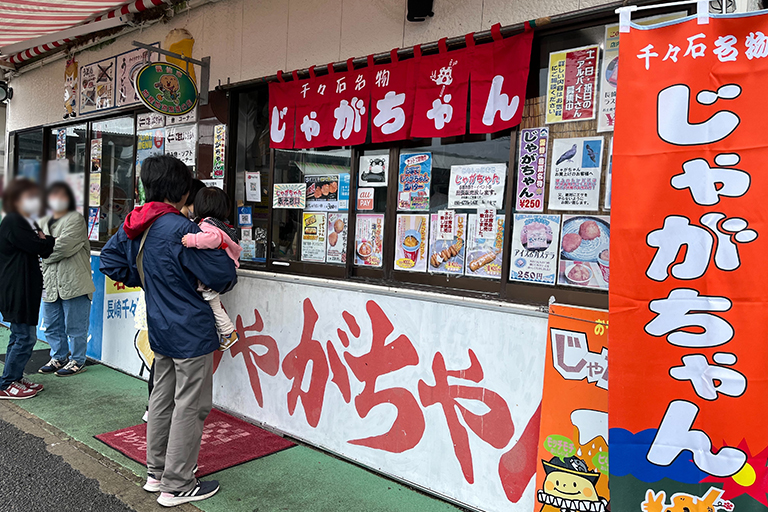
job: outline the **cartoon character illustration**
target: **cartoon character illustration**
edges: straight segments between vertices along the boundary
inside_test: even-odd
[[[164,101],[171,102],[177,106],[179,103],[179,91],[180,87],[178,78],[171,74],[165,74],[160,77],[159,81],[154,84],[154,87],[161,92],[156,96],[159,101]]]
[[[66,112],[62,118],[67,119],[70,117],[76,117],[77,90],[78,82],[78,64],[73,57],[72,59],[67,59],[65,70],[65,80],[64,101],[64,105]]]
[[[685,493],[676,493],[672,495],[669,504],[665,504],[666,494],[663,490],[657,493],[649,488],[647,491],[645,500],[641,505],[642,512],[716,512],[728,510],[733,510],[731,502],[720,501],[720,497],[724,494],[724,490],[713,487],[711,487],[703,497],[698,497]]]
[[[148,332],[146,306],[145,294],[142,290],[138,303],[136,313],[134,318],[136,333],[134,340],[134,346],[137,352],[138,356],[142,363],[142,367],[139,373],[141,377],[145,371],[149,372],[154,360],[154,353],[150,346],[148,338]]]
[[[565,459],[555,456],[549,461],[541,460],[546,476],[542,489],[538,491],[538,501],[543,504],[541,511],[546,512],[554,511],[565,512],[606,512],[608,503],[606,499],[599,496],[595,487],[602,473],[589,471],[587,464],[580,458],[572,456]]]

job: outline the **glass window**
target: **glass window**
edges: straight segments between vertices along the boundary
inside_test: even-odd
[[[340,218],[337,213],[346,213],[349,199],[349,182],[351,158],[351,150],[347,148],[326,150],[275,150],[274,181],[280,192],[292,196],[305,186],[305,209],[293,208],[273,208],[272,241],[272,259],[279,260],[325,263],[328,237],[334,234],[335,243],[332,247],[338,250],[345,240],[341,240],[345,228],[340,225],[347,220],[336,223]],[[334,221],[333,231],[327,231],[329,215]],[[334,259],[333,263],[345,263],[346,256],[342,262]],[[342,227],[341,231],[336,231],[336,226]],[[290,204],[286,196],[285,206]],[[339,205],[345,200],[347,205]],[[346,197],[342,194],[346,188]]]
[[[17,141],[15,149],[17,158],[16,176],[28,178],[34,181],[39,182],[42,178],[41,174],[43,157],[43,131],[40,129],[17,134]]]
[[[85,175],[88,161],[87,157],[88,153],[87,124],[82,124],[50,129],[48,135],[48,160],[46,166],[46,184],[62,181],[66,182],[72,189],[76,200],[77,210],[82,214],[84,210],[84,201],[86,185]]]
[[[243,250],[240,261],[250,261],[262,264],[266,262],[270,190],[271,186],[270,173],[270,159],[268,117],[268,106],[266,88],[239,94],[238,101],[237,136],[235,198],[236,206],[244,213],[250,212],[250,226],[240,225]],[[249,235],[252,240],[245,240]]]
[[[133,117],[123,117],[92,123],[92,135],[90,146],[89,207],[98,209],[98,241],[105,242],[118,230],[129,211],[133,208],[134,188],[134,146],[135,142]]]

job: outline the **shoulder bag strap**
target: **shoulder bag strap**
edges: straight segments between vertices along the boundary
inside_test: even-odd
[[[137,268],[142,285],[142,288],[146,290],[145,277],[143,266],[144,245],[149,231],[152,225],[150,225],[145,231],[142,236],[140,244],[138,253],[136,257],[136,262]]]

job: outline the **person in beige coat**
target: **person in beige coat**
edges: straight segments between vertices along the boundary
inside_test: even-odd
[[[92,297],[95,290],[90,263],[90,246],[85,218],[77,211],[73,192],[65,182],[57,182],[50,186],[47,196],[48,207],[53,213],[41,221],[42,230],[56,239],[53,253],[42,261],[44,285],[43,304],[46,338],[50,346],[51,360],[39,369],[39,373],[54,373],[58,376],[71,376],[85,371],[87,341]]]

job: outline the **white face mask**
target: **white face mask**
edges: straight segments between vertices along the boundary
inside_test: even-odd
[[[22,213],[29,217],[35,217],[39,212],[41,207],[41,203],[40,198],[36,197],[22,199],[20,206],[20,209]]]
[[[69,206],[69,202],[66,198],[55,197],[53,198],[49,198],[48,202],[50,207],[54,212],[58,213],[67,211]]]

